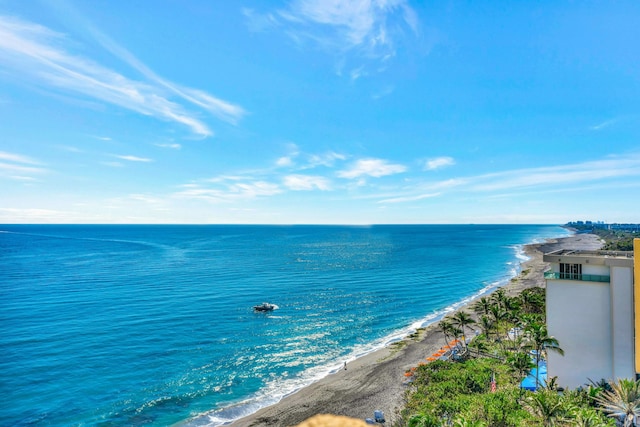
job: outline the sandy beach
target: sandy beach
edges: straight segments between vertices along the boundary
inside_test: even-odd
[[[426,362],[426,358],[445,345],[444,337],[435,324],[428,327],[417,337],[408,337],[404,340],[406,344],[400,349],[388,347],[362,357],[348,364],[347,369],[339,371],[283,399],[278,403],[232,423],[231,427],[247,427],[270,426],[286,427],[295,425],[314,415],[327,413],[348,416],[361,419],[373,417],[373,412],[378,409],[384,411],[387,423],[391,424],[398,418],[397,412],[403,407],[404,393],[406,389],[404,373],[410,368]],[[588,234],[579,234],[568,237],[549,241],[542,244],[529,245],[524,248],[529,259],[522,264],[522,273],[503,288],[510,295],[516,294],[526,288],[545,285],[543,274],[547,266],[542,260],[542,254],[563,248],[591,250],[600,248],[603,243],[597,236]],[[470,311],[470,304],[459,309]]]

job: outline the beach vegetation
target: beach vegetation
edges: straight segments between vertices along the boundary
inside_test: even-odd
[[[531,359],[530,355],[526,353],[519,351],[511,354],[507,357],[506,361],[511,371],[515,374],[518,381],[519,382],[523,380],[535,365],[535,364]]]
[[[622,229],[612,229],[601,227],[594,227],[593,224],[584,224],[570,223],[569,225],[579,231],[595,234],[605,241],[602,250],[613,251],[633,251],[633,239],[638,237],[638,231],[630,229],[626,230]]]
[[[491,306],[493,305],[491,299],[487,297],[480,297],[473,305],[473,310],[479,315],[485,315],[485,316],[489,315]]]
[[[546,355],[549,350],[559,353],[559,354],[564,355],[564,351],[560,348],[558,340],[555,337],[548,335],[546,324],[538,323],[534,323],[527,326],[525,330],[525,343],[524,348],[535,352],[536,370],[536,386],[539,387],[540,383],[539,378],[540,362]]]
[[[490,316],[486,315],[482,315],[479,319],[477,323],[478,325],[481,329],[482,333],[485,337],[490,338],[490,335],[493,330],[494,326],[494,321]]]
[[[466,348],[467,345],[466,332],[466,328],[476,323],[476,321],[472,318],[470,314],[463,311],[458,311],[451,317],[451,321],[453,325],[461,330],[463,341]]]
[[[412,373],[412,380],[406,392],[405,407],[393,427],[452,426],[492,426],[500,427],[533,426],[612,426],[631,405],[620,402],[621,392],[616,395],[606,381],[591,384],[577,390],[559,390],[553,378],[549,378],[544,387],[538,387],[537,393],[520,388],[521,381],[534,367],[539,368],[539,360],[551,350],[563,354],[559,341],[548,334],[545,322],[545,289],[532,287],[515,296],[510,296],[500,289],[490,297],[482,297],[472,306],[477,316],[474,324],[467,320],[468,314],[448,316],[438,324],[448,344],[451,337],[464,336],[466,329],[475,324],[480,330],[469,344],[467,351],[454,361],[438,360],[418,366]],[[604,398],[616,402],[604,407]],[[640,400],[633,407],[640,411]],[[607,413],[604,408],[619,408]]]
[[[560,394],[554,391],[543,388],[534,393],[529,393],[524,402],[525,407],[531,411],[531,413],[541,420],[544,426],[553,426],[564,423],[568,423],[573,417],[571,416],[575,413],[575,409],[571,401],[569,401]]]
[[[594,398],[600,410],[604,412],[610,416],[623,421],[623,427],[633,426],[635,417],[640,417],[640,380],[636,381],[629,379],[620,379],[610,383],[610,390],[604,390]]]

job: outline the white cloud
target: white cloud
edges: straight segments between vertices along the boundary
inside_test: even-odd
[[[153,159],[146,158],[134,156],[132,155],[114,155],[114,157],[116,157],[120,159],[129,161],[134,162],[153,162]]]
[[[0,151],[0,174],[13,180],[32,181],[37,180],[31,175],[39,175],[50,172],[46,168],[40,167],[41,163],[33,158],[19,154]]]
[[[282,28],[286,35],[299,45],[309,42],[332,54],[339,56],[353,52],[360,62],[379,61],[383,62],[395,56],[398,42],[406,36],[407,31],[417,35],[418,29],[418,21],[416,13],[410,7],[407,0],[292,0],[286,9],[260,14],[250,9],[243,9],[249,28],[253,31],[262,31],[275,28]],[[357,64],[349,74],[352,80],[367,75],[366,64]],[[341,57],[337,75],[342,75],[343,61]]]
[[[407,169],[404,165],[396,164],[391,164],[382,159],[361,159],[354,163],[350,169],[339,171],[338,176],[344,178],[356,178],[364,176],[379,177],[405,172]]]
[[[299,191],[305,191],[312,190],[316,189],[325,191],[330,190],[330,183],[326,178],[318,176],[303,175],[299,175],[289,175],[284,178],[283,183],[286,187],[292,190]]]
[[[261,14],[255,12],[255,10],[248,8],[242,8],[241,11],[246,18],[247,23],[250,30],[254,32],[259,32],[276,27],[279,25],[278,19],[271,13]]]
[[[174,149],[178,150],[182,148],[181,144],[175,143],[159,143],[154,145],[163,148],[167,148]]]
[[[488,192],[507,190],[518,188],[522,189],[548,186],[552,187],[574,185],[579,183],[633,176],[640,176],[640,155],[617,157],[575,164],[515,170],[477,176],[470,180],[470,188],[474,191],[490,191]]]
[[[205,200],[211,202],[229,202],[276,195],[282,192],[281,188],[276,184],[260,180],[247,180],[246,178],[234,176],[221,176],[207,181],[218,185],[214,188],[198,185],[189,184],[182,186],[185,190],[174,193],[174,197],[181,198]]]
[[[590,130],[599,131],[615,124],[621,120],[619,118],[615,118],[613,119],[607,120],[596,125],[590,127]]]
[[[70,212],[66,212],[52,209],[26,208],[0,208],[0,223],[12,223],[16,222],[21,223],[59,223],[68,222],[70,217]],[[18,217],[19,221],[15,221]]]
[[[304,167],[305,169],[318,167],[320,166],[329,167],[333,167],[336,161],[342,161],[347,158],[345,155],[331,151],[322,154],[316,155],[310,155],[308,158],[308,164]]]
[[[540,192],[547,195],[551,192],[564,191],[570,192],[584,188],[584,184],[600,183],[604,186],[596,191],[603,191],[611,185],[620,188],[623,184],[619,180],[640,176],[640,155],[634,154],[625,156],[614,156],[598,160],[566,165],[511,170],[481,175],[453,178],[441,181],[415,184],[410,188],[406,188],[395,197],[385,196],[381,203],[397,203],[415,201],[430,195],[440,195],[446,192],[457,192],[486,193],[486,197],[493,197],[502,196],[511,197],[525,193]]]
[[[439,157],[437,158],[428,159],[425,164],[424,170],[434,170],[449,166],[455,165],[455,160],[451,157]]]
[[[414,196],[392,198],[381,200],[378,203],[382,204],[399,203],[415,201],[436,197],[442,194],[440,193],[431,193],[427,194],[422,194]]]
[[[292,2],[289,9],[280,13],[282,18],[296,24],[316,24],[332,28],[335,32],[336,43],[340,43],[348,48],[359,46],[364,47],[371,53],[376,52],[382,55],[388,55],[387,49],[392,49],[391,28],[388,24],[393,14],[398,12],[402,14],[403,25],[407,25],[415,31],[417,23],[416,15],[404,0],[297,0]]]
[[[105,102],[149,116],[184,125],[196,134],[205,137],[214,134],[206,124],[185,109],[183,105],[169,99],[172,95],[206,110],[221,119],[235,124],[244,114],[244,110],[238,106],[214,97],[200,90],[180,87],[158,76],[128,52],[94,29],[93,34],[103,46],[147,77],[148,81],[144,82],[130,79],[89,59],[69,53],[62,46],[66,41],[65,37],[40,25],[0,15],[0,66],[29,78],[35,84],[51,88],[55,88]]]
[[[0,160],[8,161],[18,163],[28,164],[35,165],[39,165],[40,163],[32,158],[19,154],[11,153],[0,151]]]
[[[124,167],[124,164],[120,162],[110,162],[104,161],[100,163],[106,166],[112,167],[116,167],[121,168],[119,167]]]
[[[230,189],[233,193],[238,195],[242,197],[247,197],[252,198],[260,196],[269,196],[278,194],[282,192],[277,184],[275,184],[263,181],[255,181],[257,182],[245,183],[238,183],[231,186]]]
[[[37,179],[33,177],[28,176],[24,176],[12,175],[14,176],[9,176],[8,178],[13,180],[25,182],[32,182],[37,181]]]
[[[277,158],[276,165],[279,167],[291,166],[293,163],[293,161],[291,157],[289,156],[285,156],[278,159]]]
[[[632,154],[624,156],[611,156],[604,159],[567,165],[511,170],[488,174],[451,178],[445,180],[432,182],[412,182],[402,188],[385,187],[383,194],[370,194],[363,197],[367,199],[377,199],[379,204],[408,203],[439,196],[444,200],[452,194],[481,194],[485,200],[497,197],[508,199],[520,197],[525,194],[548,194],[556,192],[570,192],[583,191],[602,192],[612,188],[619,189],[625,187],[627,182],[634,182],[632,178],[640,176],[640,154]]]
[[[377,100],[390,95],[394,92],[395,87],[393,85],[389,85],[372,94],[371,97],[373,100]]]

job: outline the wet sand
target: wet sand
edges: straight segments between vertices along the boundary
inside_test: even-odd
[[[236,427],[247,427],[270,426],[283,427],[294,426],[317,414],[343,415],[361,419],[372,418],[374,410],[378,409],[384,411],[388,426],[398,419],[398,413],[404,406],[404,396],[406,388],[404,373],[410,368],[426,362],[426,358],[445,345],[444,337],[435,324],[428,327],[415,338],[408,337],[403,341],[405,345],[400,349],[388,347],[362,357],[348,364],[347,369],[343,369],[282,399],[279,403],[262,409],[256,413],[236,421],[229,426]],[[549,241],[545,243],[525,246],[525,251],[529,259],[522,264],[522,273],[503,288],[510,295],[514,295],[528,287],[545,287],[543,272],[549,267],[542,259],[542,254],[560,249],[579,249],[590,250],[599,249],[603,243],[598,236],[587,234],[578,234],[569,237]],[[470,306],[472,302],[459,309],[471,312]]]

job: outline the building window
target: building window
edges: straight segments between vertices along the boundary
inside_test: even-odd
[[[560,279],[578,280],[582,280],[582,264],[576,264],[560,263]]]

